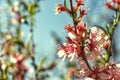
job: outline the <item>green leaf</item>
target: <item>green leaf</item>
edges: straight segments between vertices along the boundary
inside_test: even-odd
[[[10,41],[14,44],[17,44],[23,46],[24,46],[24,43],[21,39],[17,38],[10,38],[12,39],[7,39],[5,40]]]
[[[62,80],[67,80],[65,76],[65,74],[61,74],[63,75],[60,75],[61,79]]]
[[[47,57],[42,57],[39,63],[38,68],[40,69],[44,62],[45,62],[46,58]]]
[[[113,30],[113,25],[112,27],[108,26],[106,27],[108,32],[110,35],[111,37]]]
[[[64,4],[63,2],[65,8],[67,8],[67,4],[66,0],[64,0]],[[66,13],[71,17],[73,16],[69,13]]]
[[[7,76],[5,72],[3,72],[3,79],[6,80],[7,80]]]
[[[106,62],[103,58],[99,57],[97,57],[95,63],[96,66],[101,67],[105,65],[106,63]]]
[[[66,0],[64,0],[64,7],[67,8]]]
[[[77,12],[75,12],[74,14],[75,16],[75,20],[77,17]]]
[[[18,44],[19,45],[24,46],[24,45],[23,41],[17,38],[12,38],[11,40],[14,44]]]
[[[104,56],[103,56],[106,61],[108,61],[109,56],[107,52]]]
[[[120,21],[120,10],[119,12],[118,21]]]
[[[8,5],[12,5],[12,4],[11,0],[7,0]]]
[[[80,43],[79,46],[82,47],[83,45],[84,44]]]
[[[70,62],[66,65],[69,67],[75,67],[76,65],[75,60],[74,62]]]

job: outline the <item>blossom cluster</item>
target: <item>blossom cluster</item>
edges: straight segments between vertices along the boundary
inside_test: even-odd
[[[120,8],[120,0],[109,0],[105,3],[105,7],[112,10],[115,10]]]
[[[114,33],[109,30],[114,31],[115,28],[119,21],[118,22],[114,22],[117,18],[116,17],[114,21],[113,19],[113,27],[112,29],[110,26],[105,29],[105,28],[98,26],[97,25],[89,29],[85,23],[81,21],[83,20],[82,19],[86,13],[87,12],[85,8],[84,7],[83,0],[76,0],[76,2],[74,6],[73,5],[72,0],[70,0],[70,8],[72,9],[67,8],[66,5],[59,4],[56,6],[56,10],[55,10],[57,14],[63,12],[65,12],[72,16],[71,17],[73,21],[73,25],[70,24],[66,25],[64,29],[66,30],[68,36],[66,38],[66,42],[63,43],[59,48],[57,55],[64,61],[65,58],[67,58],[71,61],[75,58],[73,57],[77,58],[79,66],[80,66],[79,74],[79,78],[83,78],[86,80],[88,80],[88,78],[92,80],[98,79],[99,80],[119,80],[120,78],[118,75],[120,75],[120,68],[119,64],[115,64],[110,58],[112,54],[111,45],[112,47],[112,35]],[[119,9],[120,7],[120,0],[109,0],[105,3],[105,7],[115,11]],[[74,15],[78,13],[77,11],[79,10],[79,16],[76,16]],[[114,3],[115,5],[112,4]],[[119,15],[118,13],[117,15]]]
[[[63,60],[67,55],[70,59],[71,61],[74,57],[75,55],[76,57],[79,56],[80,52],[81,54],[81,49],[80,45],[82,42],[81,43],[82,39],[81,38],[84,34],[83,33],[85,29],[85,28],[84,24],[80,23],[77,25],[77,33],[75,33],[74,29],[70,24],[66,26],[65,27],[66,32],[67,30],[68,37],[66,39],[66,43],[62,44],[58,53],[59,58],[60,57],[63,57]]]

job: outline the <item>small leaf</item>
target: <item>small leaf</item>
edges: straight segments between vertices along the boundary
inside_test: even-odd
[[[75,67],[76,65],[76,63],[74,62],[70,62],[66,65],[69,67]]]
[[[105,65],[106,63],[106,62],[103,58],[97,57],[96,60],[95,65],[99,67],[101,67]]]
[[[67,80],[64,74],[60,75],[61,79],[63,80]]]
[[[24,46],[24,45],[23,41],[17,38],[12,38],[11,40],[14,44],[18,44],[19,45]]]
[[[77,12],[73,13],[75,14],[75,20],[77,17]]]
[[[109,56],[107,52],[104,56],[103,56],[106,61],[108,61]]]
[[[12,39],[7,39],[7,41],[9,41],[13,43],[13,44],[17,44],[23,46],[24,46],[24,43],[21,39],[17,38],[10,38]]]
[[[39,63],[38,68],[42,68],[41,67],[45,61],[46,59],[46,57],[42,57]]]
[[[80,47],[84,47],[83,46],[82,42],[81,44],[79,44]]]
[[[67,8],[66,0],[64,0],[64,7]]]

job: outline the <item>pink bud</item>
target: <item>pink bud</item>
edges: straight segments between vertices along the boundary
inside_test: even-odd
[[[112,0],[118,4],[120,4],[120,0]]]
[[[68,32],[71,32],[73,30],[70,24],[66,26],[65,27],[64,29]]]
[[[105,4],[105,8],[111,9],[112,6],[110,2],[106,2]]]
[[[84,0],[76,0],[77,4],[80,5],[83,1]]]
[[[65,10],[64,6],[61,4],[57,4],[57,6],[55,8],[55,14],[58,14]]]
[[[79,23],[77,26],[77,34],[81,36],[82,36],[83,33],[85,29],[85,27],[83,23]]]
[[[85,8],[81,8],[83,9],[80,9],[80,17],[84,16],[86,13],[86,12]]]

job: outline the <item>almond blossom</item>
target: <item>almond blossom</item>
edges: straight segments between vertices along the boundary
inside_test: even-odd
[[[115,10],[120,8],[120,0],[107,0],[106,4],[105,2],[105,7],[112,10]]]
[[[58,14],[65,10],[63,5],[62,4],[58,4],[57,6],[56,4],[55,10],[55,14]]]
[[[89,49],[89,51],[90,51],[94,52],[94,50],[96,54],[97,52],[95,51],[98,51],[98,55],[100,51],[101,52],[102,47],[101,46],[102,44],[105,40],[105,38],[102,38],[105,36],[103,31],[102,30],[97,28],[98,27],[93,27],[89,30],[91,30],[89,34],[88,36],[87,34],[88,38],[87,36],[86,41],[87,45],[86,43],[85,48]],[[87,47],[88,47],[89,48],[87,48]]]
[[[79,77],[79,79],[88,80],[118,80],[120,79],[119,74],[120,76],[120,68],[119,64],[115,64],[111,57],[112,53],[112,38],[115,27],[116,28],[119,21],[120,11],[119,12],[120,4],[120,0],[107,0],[106,4],[105,2],[105,7],[112,10],[116,12],[116,16],[115,14],[114,19],[112,22],[113,23],[108,23],[106,27],[96,26],[89,29],[88,30],[87,25],[82,22],[82,17],[86,14],[86,10],[83,8],[82,9],[82,4],[83,0],[76,0],[75,6],[72,5],[72,0],[70,0],[70,5],[71,9],[69,15],[70,13],[73,22],[73,26],[69,25],[65,26],[65,29],[67,33],[66,42],[60,46],[58,53],[58,56],[64,59],[67,58],[71,61],[74,59],[72,58],[77,58],[79,69],[79,70],[75,72],[78,73]],[[76,14],[79,8],[81,8],[79,12],[79,16],[76,16]]]
[[[58,55],[59,57],[63,57],[63,55],[65,59],[66,55],[70,60],[71,61],[74,57],[75,55],[77,58],[77,55],[78,57],[81,52],[81,48],[79,46],[80,42],[81,44],[81,40],[80,36],[82,36],[85,29],[85,28],[84,24],[80,23],[77,25],[77,33],[75,32],[74,27],[70,26],[70,24],[67,26],[65,26],[66,31],[68,35],[68,37],[66,39],[67,43],[66,41],[66,44],[62,44],[59,51],[58,50]]]
[[[118,75],[120,75],[120,67],[117,67],[116,64],[112,63],[109,63],[107,64],[103,67],[101,68],[95,67],[94,66],[92,71],[89,71],[89,73],[87,72],[85,73],[85,77],[89,77],[94,79],[107,80],[119,80],[120,78]]]
[[[24,58],[25,58],[24,55],[20,54],[12,54],[10,57],[10,62],[14,64],[13,67],[16,72],[20,71],[18,70],[25,72],[27,72],[27,69],[25,65]]]
[[[76,0],[77,5],[80,5],[83,1],[84,0]]]
[[[58,14],[64,11],[68,13],[70,13],[70,10],[62,5],[63,4],[57,4],[55,8],[55,14]]]

